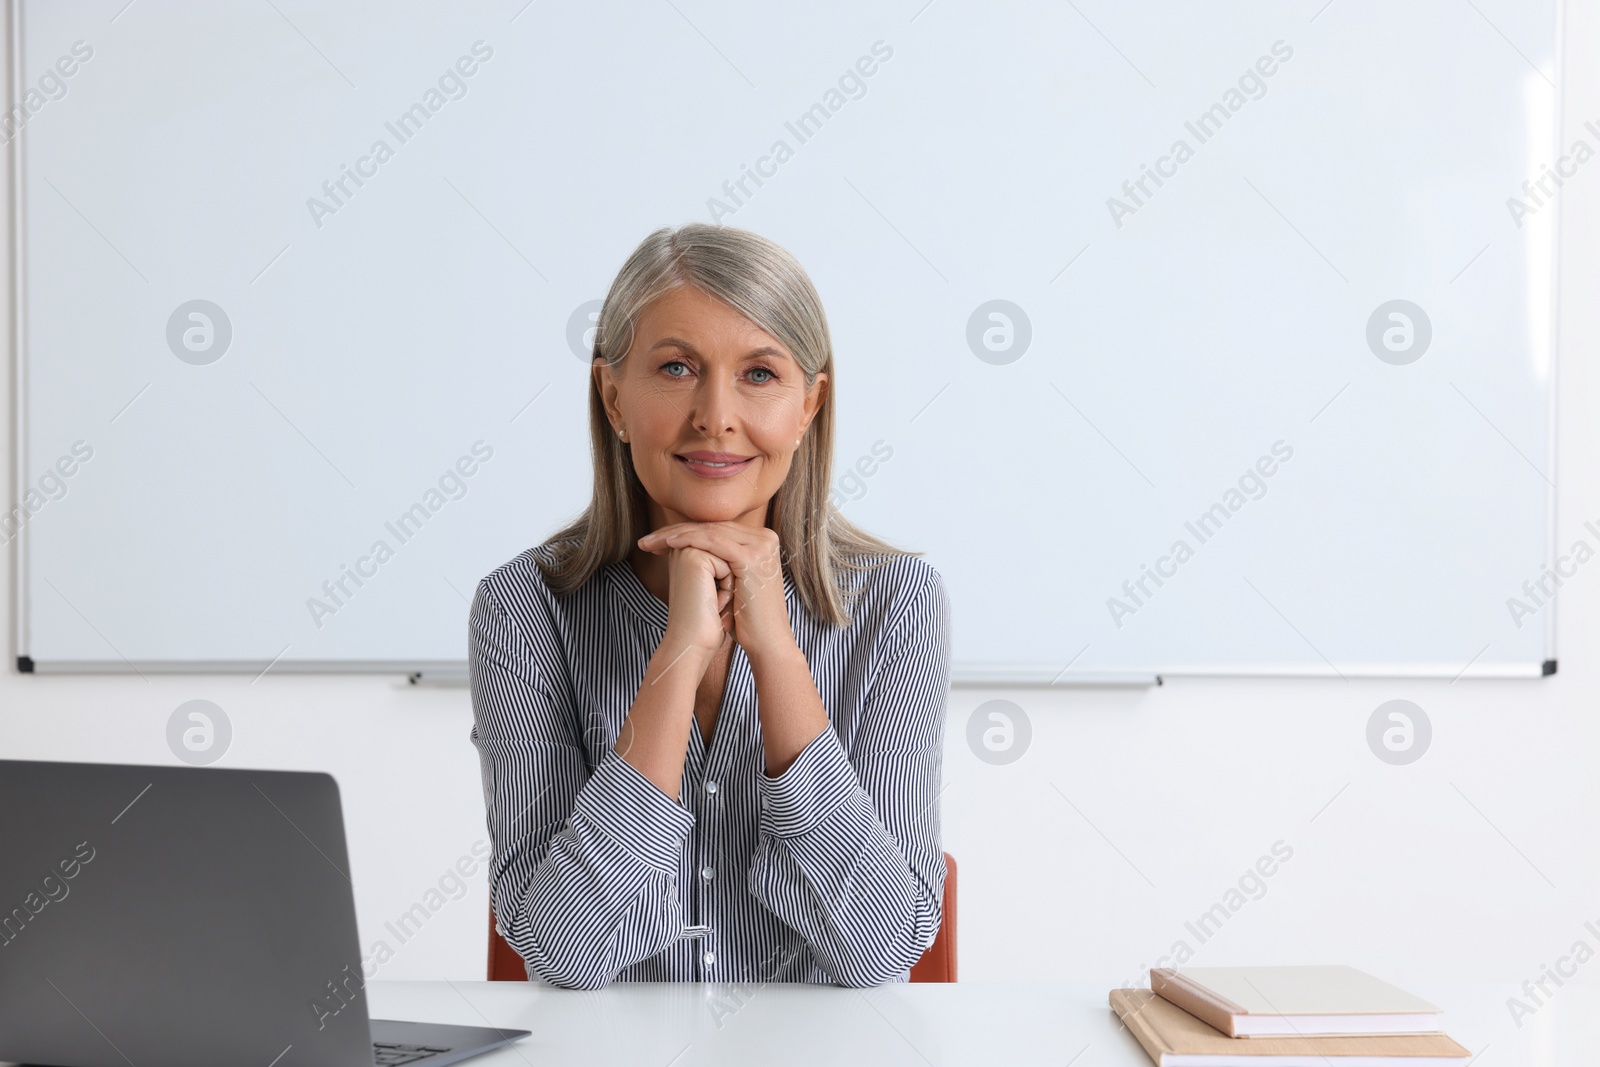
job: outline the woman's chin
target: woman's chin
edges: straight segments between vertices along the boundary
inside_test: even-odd
[[[745,500],[719,499],[724,494],[708,493],[685,497],[681,496],[659,502],[667,512],[683,516],[682,521],[695,522],[731,522],[737,520],[743,515],[761,506]]]
[[[714,522],[731,522],[736,520],[748,509],[709,507],[699,507],[695,508],[672,508],[685,517],[684,521],[709,523]]]

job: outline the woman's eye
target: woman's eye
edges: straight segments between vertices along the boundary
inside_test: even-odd
[[[767,368],[758,366],[754,368],[749,372],[755,384],[764,384],[768,381],[775,379],[776,375]],[[754,378],[755,375],[763,375],[766,377],[758,378]]]
[[[673,360],[663,364],[662,369],[667,371],[669,376],[678,377],[682,377],[687,374],[689,369],[685,363],[677,360]]]

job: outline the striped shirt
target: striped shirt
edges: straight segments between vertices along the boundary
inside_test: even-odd
[[[475,724],[470,736],[480,755],[491,845],[491,903],[503,936],[527,962],[530,975],[563,987],[596,988],[617,981],[795,982],[867,986],[904,979],[939,931],[944,877],[938,799],[950,665],[950,611],[942,578],[919,557],[898,555],[863,574],[850,625],[841,629],[814,621],[785,572],[789,619],[831,723],[775,778],[765,773],[754,678],[742,648],[734,646],[725,694],[708,746],[691,725],[680,795],[674,802],[612,748],[667,624],[668,611],[624,561],[604,567],[569,597],[552,593],[534,560],[550,549],[539,545],[495,570],[479,584],[471,610],[469,660]]]

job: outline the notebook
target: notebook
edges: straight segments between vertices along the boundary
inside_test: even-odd
[[[1110,991],[1111,1006],[1158,1067],[1425,1067],[1465,1067],[1471,1061],[1467,1050],[1443,1034],[1349,1037],[1235,1039],[1229,1037],[1146,989],[1118,989]]]
[[[1295,1036],[1306,1037],[1439,1033],[1441,1025],[1438,1007],[1354,968],[1333,966],[1160,968],[1150,971],[1152,991],[1231,1037]]]

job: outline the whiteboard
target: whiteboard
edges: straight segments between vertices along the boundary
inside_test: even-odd
[[[589,494],[583,330],[623,258],[651,228],[698,219],[751,228],[790,248],[822,292],[836,349],[837,499],[847,515],[893,542],[925,552],[951,590],[958,680],[1068,683],[1168,673],[1539,675],[1554,657],[1553,552],[1556,198],[1531,185],[1558,164],[1557,9],[1552,2],[1075,3],[651,3],[17,2],[14,18],[17,331],[16,503],[4,535],[18,545],[17,646],[25,668],[48,670],[442,670],[462,666],[473,583],[580,511]]]

